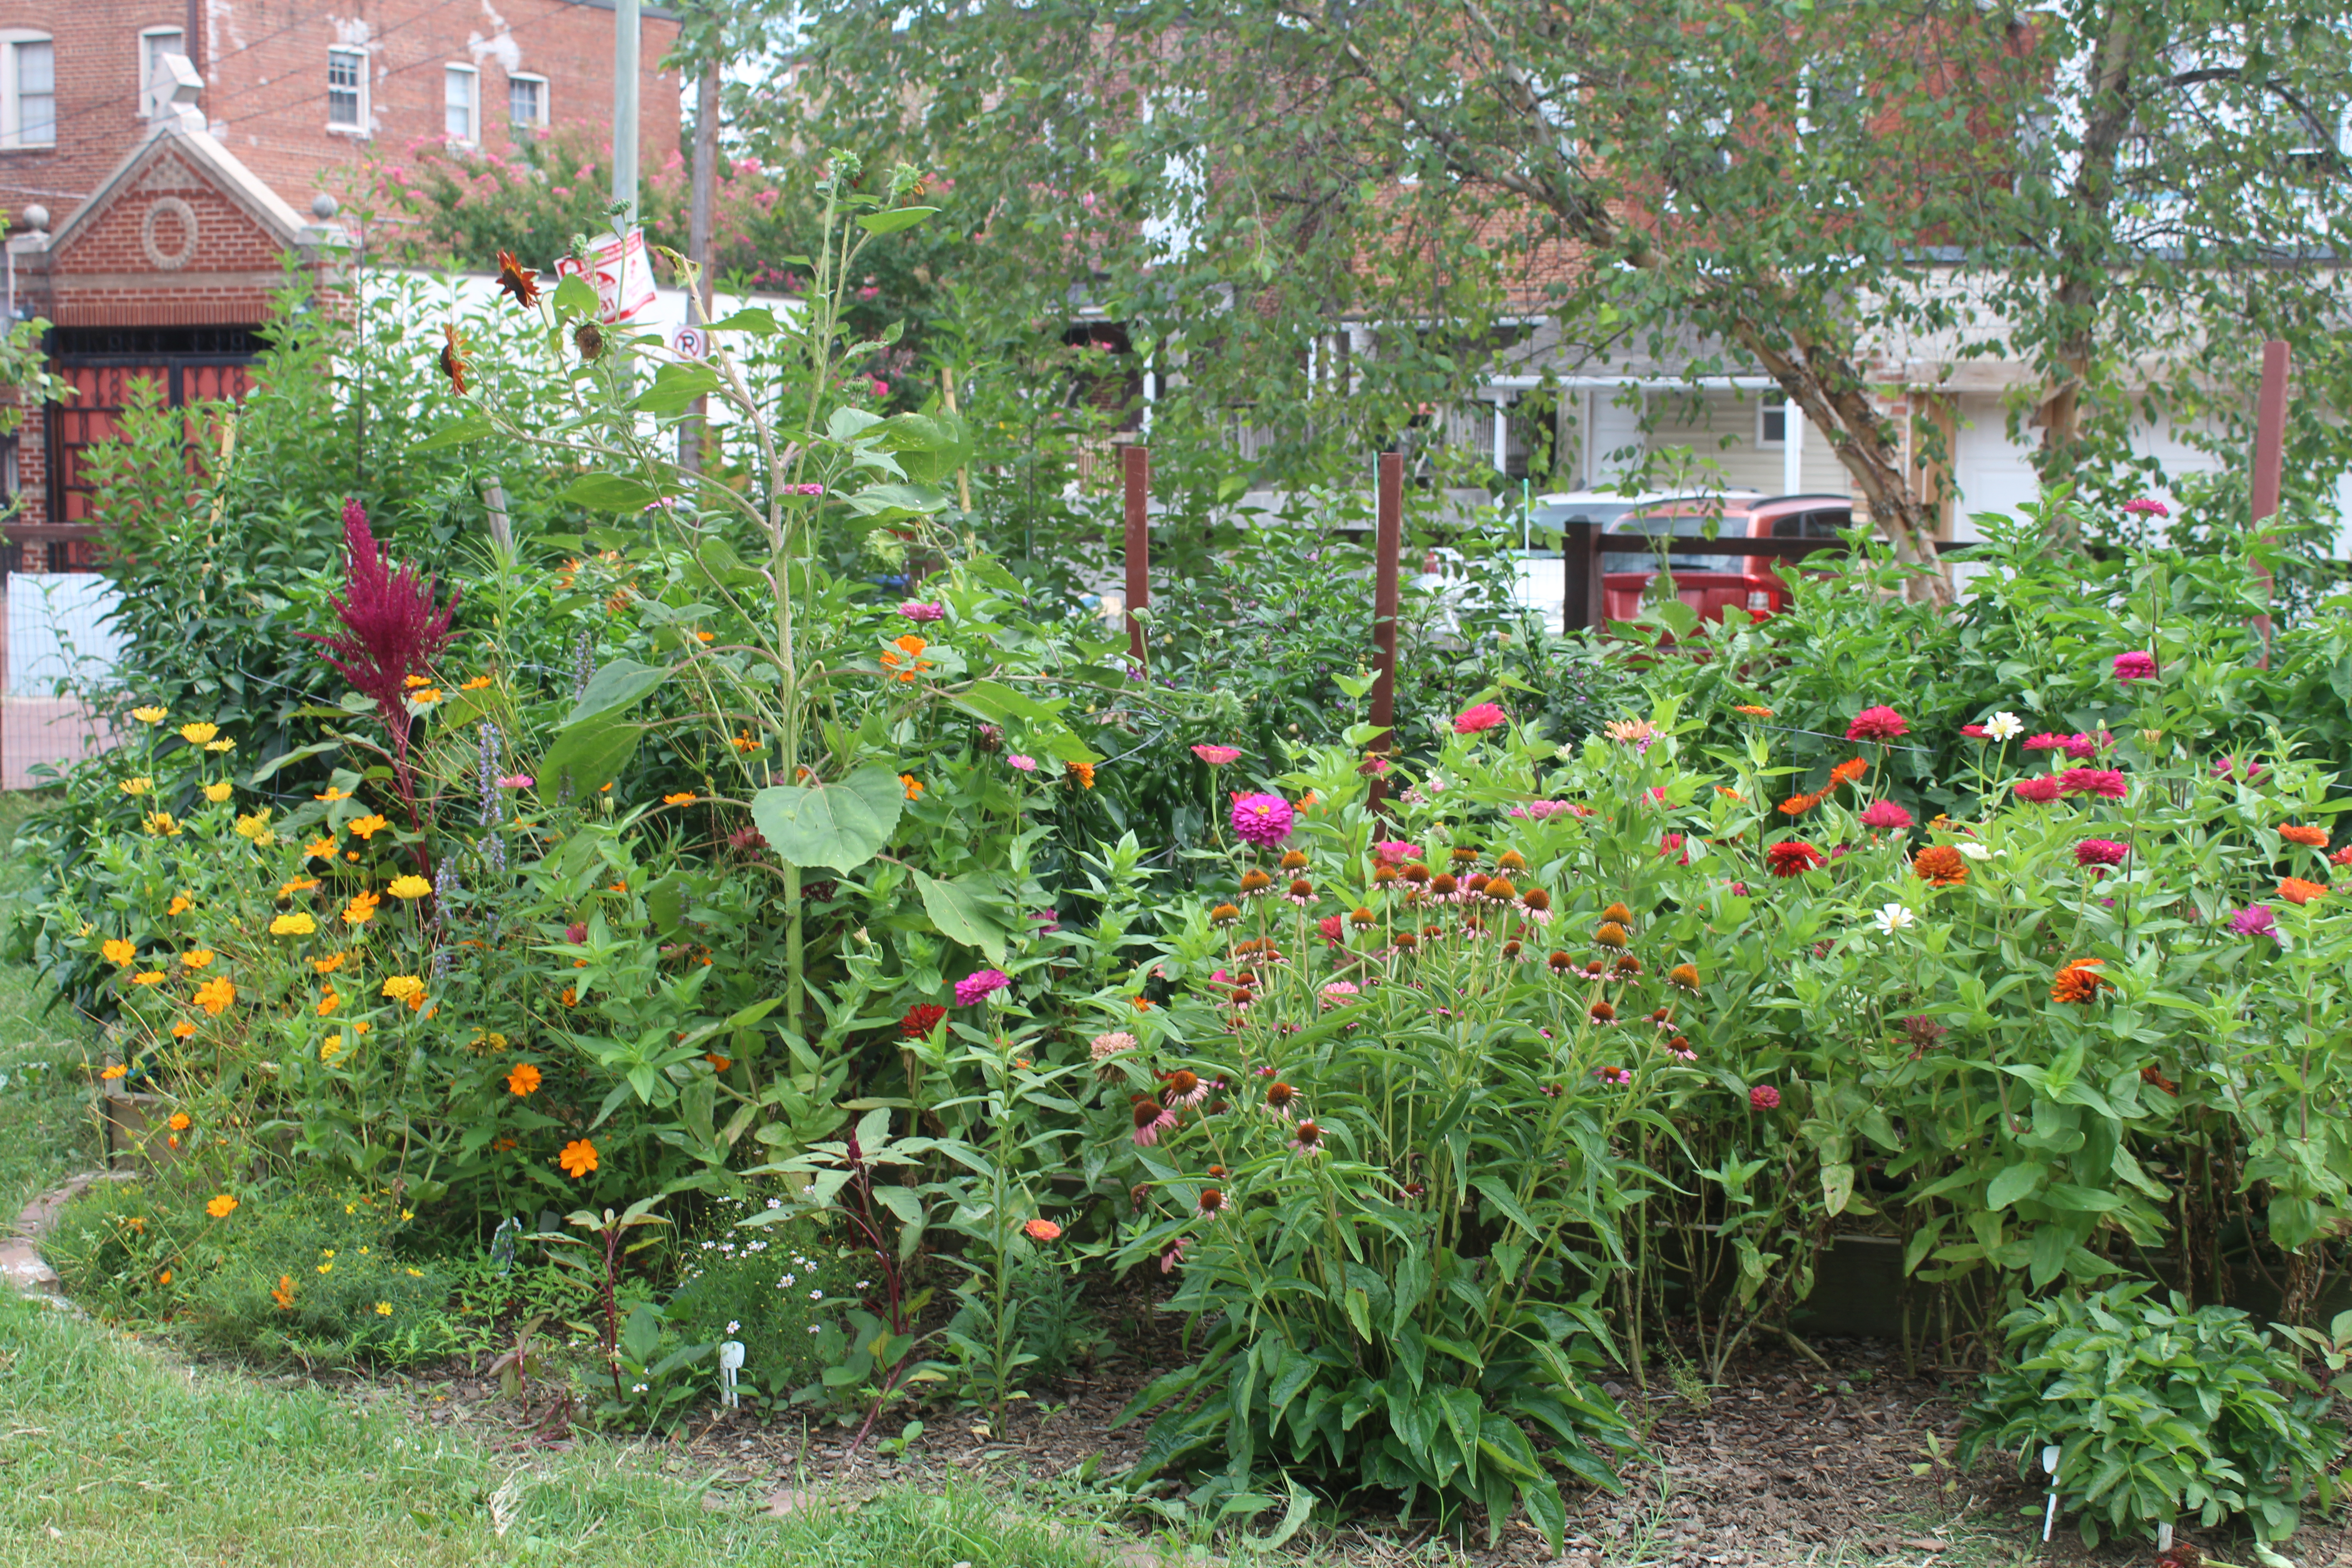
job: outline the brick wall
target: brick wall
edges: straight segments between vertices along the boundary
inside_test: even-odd
[[[337,45],[360,48],[366,58],[368,125],[375,153],[397,157],[418,139],[437,139],[444,131],[445,67],[476,67],[482,146],[509,151],[508,104],[510,74],[544,76],[551,120],[609,124],[614,17],[610,6],[580,0],[354,0],[349,11],[330,13],[299,0],[202,0],[196,66],[207,84],[199,104],[218,139],[300,212],[321,184],[341,184],[370,149],[369,140],[328,127],[328,52]],[[0,205],[14,215],[38,201],[59,226],[147,130],[141,110],[141,30],[184,26],[186,6],[165,0],[0,0],[0,29],[32,28],[51,34],[56,54],[58,133],[54,148],[0,151]],[[680,141],[677,76],[654,68],[677,38],[677,23],[657,15],[645,19],[641,46],[640,166],[656,169]]]

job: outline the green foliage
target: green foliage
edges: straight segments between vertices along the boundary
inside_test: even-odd
[[[408,1216],[391,1197],[362,1189],[284,1183],[251,1189],[228,1213],[208,1213],[205,1193],[158,1176],[137,1183],[99,1183],[68,1207],[45,1248],[67,1289],[110,1317],[135,1322],[170,1321],[182,1326],[199,1344],[270,1363],[296,1362],[306,1367],[409,1366],[438,1361],[457,1348],[457,1336],[445,1311],[448,1286],[439,1268],[404,1243]]]
[[[719,1229],[684,1244],[677,1289],[667,1307],[669,1321],[686,1340],[698,1342],[740,1341],[748,1351],[740,1379],[744,1398],[763,1397],[772,1406],[782,1406],[816,1384],[827,1363],[819,1352],[819,1340],[827,1327],[837,1325],[841,1312],[862,1300],[870,1281],[856,1273],[856,1260],[843,1255],[834,1238],[810,1223],[754,1230]],[[722,1198],[715,1207],[716,1215],[740,1218],[746,1200]]]
[[[2021,1476],[2038,1477],[2042,1445],[2060,1447],[2054,1483],[2063,1509],[2078,1511],[2084,1542],[2175,1522],[2191,1514],[2207,1528],[2241,1515],[2262,1542],[2282,1542],[2296,1529],[2303,1500],[2315,1491],[2323,1506],[2331,1493],[2329,1469],[2346,1444],[2343,1428],[2324,1419],[2327,1404],[2294,1356],[2254,1330],[2245,1312],[2221,1307],[2191,1308],[2179,1294],[2151,1300],[2155,1286],[2144,1280],[2121,1283],[2084,1298],[2071,1291],[2021,1307],[2000,1321],[2006,1339],[2000,1367],[1986,1378],[1958,1452],[1964,1465],[1989,1451],[2021,1449]]]

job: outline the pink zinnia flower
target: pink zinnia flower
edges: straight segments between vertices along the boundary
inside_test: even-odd
[[[1959,733],[1965,738],[1979,741],[1985,741],[1990,739],[1986,725],[1971,723],[1961,727]]]
[[[1276,847],[1289,836],[1296,817],[1292,805],[1279,795],[1259,793],[1238,795],[1232,804],[1231,821],[1234,833],[1247,842],[1263,848]]]
[[[1327,942],[1337,944],[1344,941],[1344,929],[1341,916],[1336,913],[1324,916],[1318,922],[1318,930]]]
[[[2033,804],[2050,804],[2057,800],[2061,793],[2061,782],[2057,777],[2049,775],[2037,775],[2016,781],[2013,786],[2014,792],[2019,798]]]
[[[1010,984],[1010,977],[1003,972],[992,968],[976,972],[956,982],[954,988],[955,1002],[958,1006],[971,1006]]]
[[[2089,838],[2079,842],[2075,847],[2075,858],[2079,867],[2108,867],[2120,865],[2128,855],[2128,847],[2121,842],[2097,838]]]
[[[1847,740],[1889,742],[1907,734],[1907,721],[1893,708],[1882,705],[1864,709],[1852,721],[1846,732]]]
[[[2083,794],[2117,800],[2126,798],[2127,792],[2125,777],[2121,771],[2086,768],[2068,768],[2057,776],[2060,794]]]
[[[1758,1111],[1778,1109],[1782,1100],[1778,1089],[1769,1085],[1757,1085],[1749,1089],[1749,1100],[1752,1108]]]
[[[1690,863],[1684,835],[1670,832],[1663,837],[1660,843],[1660,856],[1675,856],[1677,864],[1686,866]]]
[[[2212,773],[2215,777],[2223,779],[2237,778],[2249,784],[2257,782],[2266,770],[2262,764],[2249,761],[2242,763],[2233,756],[2222,758],[2215,766]]]
[[[1008,764],[1016,770],[1027,773],[1036,772],[1037,763],[1034,758],[1025,754],[1014,753],[1007,756]]]
[[[2268,905],[2253,905],[2239,912],[2230,921],[2230,930],[2233,934],[2242,937],[2269,935],[2276,942],[2282,942],[2273,914]]]
[[[2051,732],[2041,732],[2029,737],[2022,744],[2022,749],[2029,752],[2052,751],[2060,749],[2065,745],[2068,738]]]
[[[2158,665],[2152,653],[2144,650],[2125,652],[2116,656],[2113,662],[2113,672],[2118,680],[2132,681],[2155,678],[2158,674]]]
[[[1237,748],[1219,744],[1204,743],[1192,746],[1191,750],[1200,759],[1213,767],[1226,765],[1237,760],[1243,754]]]
[[[1507,714],[1496,704],[1488,702],[1473,706],[1456,716],[1453,725],[1454,732],[1459,735],[1476,734],[1508,723]]]
[[[908,601],[898,605],[898,613],[909,620],[919,623],[938,622],[944,618],[945,611],[943,603]]]
[[[2127,515],[2141,515],[2169,518],[2169,510],[2165,504],[2151,498],[2142,497],[2125,503],[2121,510]]]
[[[535,782],[533,776],[529,773],[499,776],[496,782],[499,787],[510,789],[525,789],[532,787]]]
[[[1508,813],[1511,817],[1541,820],[1563,812],[1571,812],[1576,809],[1570,802],[1556,800],[1537,800],[1512,807]]]
[[[1409,841],[1379,841],[1372,847],[1376,862],[1394,866],[1402,866],[1421,858],[1419,847]]]
[[[1319,993],[1322,1006],[1327,1009],[1351,1005],[1360,993],[1359,987],[1352,983],[1345,981],[1335,981],[1323,986]]]
[[[2063,748],[2070,758],[2076,761],[2088,760],[2114,742],[2111,732],[2103,731],[2095,740],[2085,733],[2077,732],[2064,739]]]
[[[1860,814],[1859,820],[1863,826],[1874,829],[1890,830],[1911,827],[1914,820],[1909,812],[1893,801],[1882,799],[1874,802]]]

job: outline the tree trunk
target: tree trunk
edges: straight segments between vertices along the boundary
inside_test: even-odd
[[[2041,418],[2043,428],[2040,468],[2044,484],[2065,470],[2080,437],[2082,397],[2095,351],[2095,312],[2104,280],[2105,257],[2087,253],[2107,228],[2118,157],[2135,119],[2131,92],[2140,38],[2134,0],[2118,0],[2111,11],[2085,89],[2080,166],[2066,195],[2072,222],[2059,237],[2056,256],[2063,279],[2052,296],[2051,311],[2061,331],[2049,354]]]

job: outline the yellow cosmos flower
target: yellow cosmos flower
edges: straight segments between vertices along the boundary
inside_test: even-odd
[[[395,879],[388,886],[386,890],[391,896],[405,900],[412,900],[432,893],[432,885],[426,879],[410,873]]]
[[[120,966],[131,963],[136,954],[136,949],[129,940],[117,938],[106,941],[101,947],[101,953],[109,961]]]
[[[373,834],[390,826],[388,819],[380,815],[372,814],[353,820],[348,825],[351,831],[363,838],[372,838]]]
[[[460,689],[464,691],[471,691],[487,689],[493,685],[493,679],[488,676],[481,676],[462,683]]]
[[[271,934],[284,936],[313,935],[317,928],[313,917],[307,912],[296,911],[278,916],[272,921],[269,930]]]
[[[189,970],[200,970],[207,966],[215,961],[216,954],[210,950],[194,949],[184,953],[182,958],[183,964]]]
[[[410,700],[421,706],[427,706],[439,702],[443,698],[443,692],[437,688],[427,687],[410,692]]]
[[[378,1315],[387,1317],[393,1315],[394,1309],[388,1301],[379,1301],[375,1306],[374,1310]]]
[[[159,970],[142,972],[132,976],[132,984],[150,987],[162,984],[167,977],[164,972]]]
[[[213,723],[200,721],[184,724],[179,728],[179,732],[183,739],[192,746],[201,746],[214,740],[218,733],[218,726]]]
[[[129,1070],[127,1065],[121,1063],[108,1065],[100,1073],[101,1079],[110,1081],[119,1079],[126,1076]]]

